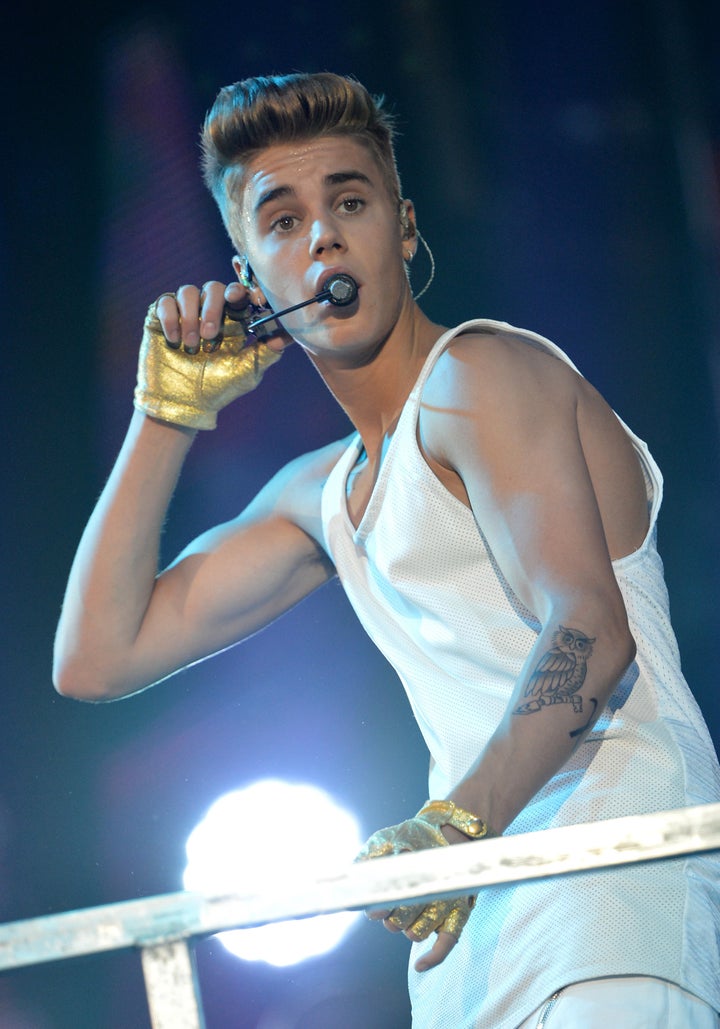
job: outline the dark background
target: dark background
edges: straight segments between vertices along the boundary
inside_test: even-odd
[[[385,94],[400,116],[399,158],[405,193],[413,198],[439,270],[423,306],[440,323],[485,315],[535,329],[558,342],[652,449],[667,478],[660,537],[684,667],[717,741],[720,734],[720,704],[717,698],[720,477],[718,468],[720,124],[719,6],[710,0],[546,2],[519,0],[261,4],[126,3],[27,6],[3,24],[0,267],[2,290],[2,667],[0,723],[0,922],[179,889],[186,835],[216,795],[268,775],[317,783],[359,814],[366,832],[406,817],[425,800],[426,755],[401,688],[356,625],[334,583],[250,643],[122,704],[86,706],[55,696],[50,679],[52,639],[67,571],[82,528],[112,463],[129,416],[139,331],[147,304],[162,290],[230,275],[231,249],[198,174],[197,134],[219,86],[251,74],[327,69],[356,74],[372,91]],[[337,952],[287,970],[240,963],[211,940],[197,947],[209,1029],[405,1029],[405,942],[364,923]],[[287,458],[349,430],[301,352],[290,352],[259,391],[224,414],[219,430],[198,440],[178,492],[164,540],[168,559],[198,530],[234,514]],[[120,953],[21,970],[0,977],[1,1029],[145,1029],[149,1024],[137,955]]]

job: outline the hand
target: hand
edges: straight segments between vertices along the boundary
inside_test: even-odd
[[[246,329],[256,310],[251,306],[248,291],[238,282],[225,287],[220,282],[209,282],[200,290],[193,286],[184,286],[175,294],[163,294],[149,309],[145,324],[139,359],[135,406],[150,416],[175,424],[198,429],[212,429],[216,425],[217,413],[235,399],[255,388],[259,383],[265,370],[279,359],[284,348],[292,341],[286,333],[278,331],[258,339]]]
[[[437,939],[430,951],[423,955],[415,964],[416,970],[422,972],[434,967],[443,961],[455,945],[474,905],[474,896],[450,899],[440,899],[426,903],[399,906],[391,911],[374,911],[367,915],[372,920],[381,920],[390,932],[401,932],[413,942],[424,940],[433,932],[437,932]],[[355,859],[360,861],[407,852],[449,845],[439,825],[434,823],[421,811],[417,816],[399,824],[380,830],[371,836]]]

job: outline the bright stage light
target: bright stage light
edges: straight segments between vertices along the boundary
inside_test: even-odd
[[[187,890],[216,894],[228,892],[273,890],[280,883],[297,882],[347,866],[363,844],[355,818],[336,804],[328,794],[316,787],[267,779],[219,797],[192,832],[186,844],[188,863],[182,880]],[[341,941],[360,915],[354,911],[276,923],[253,929],[227,931],[217,936],[231,953],[246,960],[261,960],[277,966],[290,965],[331,950]]]

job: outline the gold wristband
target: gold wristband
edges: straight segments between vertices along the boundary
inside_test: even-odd
[[[487,823],[478,817],[459,807],[451,800],[429,800],[418,814],[418,818],[423,818],[438,826],[449,825],[455,828],[471,839],[482,839],[496,836]]]

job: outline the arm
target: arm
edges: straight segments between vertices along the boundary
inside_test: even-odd
[[[332,567],[313,536],[312,514],[302,507],[312,508],[312,474],[299,462],[277,476],[239,518],[200,537],[162,575],[157,574],[160,533],[182,464],[195,436],[195,430],[162,422],[137,411],[114,469],[84,533],[70,575],[56,639],[54,677],[59,692],[86,700],[111,699],[131,693],[256,631],[332,575]],[[198,291],[194,289],[195,317],[185,308],[183,324],[197,329]],[[171,337],[172,324],[164,330]]]
[[[419,439],[429,465],[446,487],[471,508],[510,587],[541,623],[540,633],[525,663],[501,723],[472,768],[446,799],[488,823],[488,835],[503,832],[528,802],[565,763],[600,714],[635,652],[623,603],[613,572],[608,540],[617,556],[637,547],[646,530],[646,506],[641,472],[626,436],[604,401],[566,365],[517,341],[489,337],[482,340],[462,338],[441,358],[424,390]],[[404,930],[412,940],[427,936],[428,911],[434,919],[436,904],[376,913],[392,931]],[[461,898],[447,921],[436,920],[437,941],[415,966],[420,972],[436,966],[449,952],[459,935],[452,917],[466,917]],[[442,835],[435,844],[468,842],[468,834],[444,818],[439,827]],[[404,833],[405,823],[390,833],[393,849]],[[389,842],[382,831],[377,837],[386,848]],[[410,824],[426,820],[422,812]]]
[[[612,568],[608,539],[623,553],[638,545],[646,529],[645,497],[635,456],[618,422],[598,395],[565,364],[516,341],[491,338],[480,343],[467,339],[448,354],[436,387],[443,395],[444,415],[433,415],[426,421],[428,454],[460,479],[473,512],[510,587],[541,622],[541,631],[526,661],[501,724],[465,779],[453,791],[449,798],[485,819],[501,833],[546,782],[563,766],[603,709],[635,652],[623,601]],[[617,504],[617,493],[624,495],[624,504]]]

